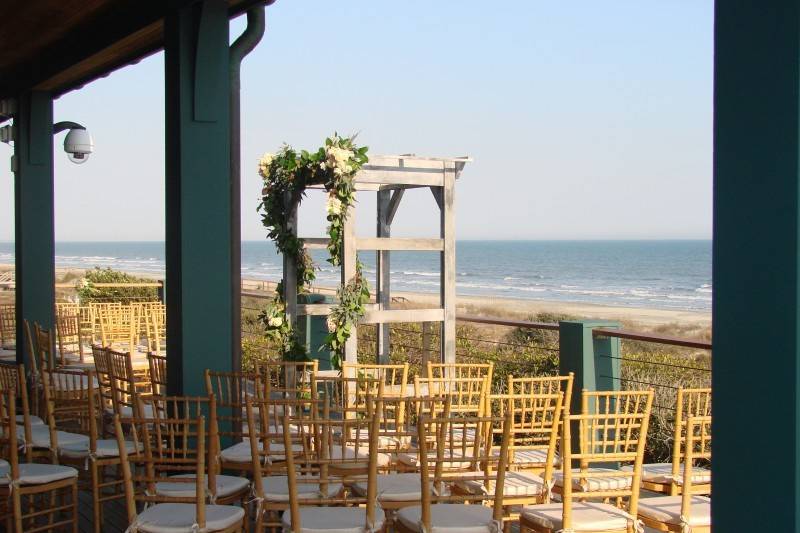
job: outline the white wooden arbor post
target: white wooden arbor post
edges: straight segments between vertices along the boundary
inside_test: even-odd
[[[355,177],[355,190],[377,192],[377,218],[376,237],[358,238],[355,232],[356,205],[351,206],[343,231],[343,247],[341,271],[341,283],[347,283],[355,274],[358,251],[376,250],[376,272],[375,302],[366,305],[366,312],[360,324],[377,324],[376,358],[379,363],[388,363],[390,352],[390,323],[430,322],[441,323],[441,358],[443,362],[455,362],[456,333],[455,260],[455,183],[466,163],[471,161],[469,157],[451,158],[419,157],[415,155],[370,156],[370,160]],[[438,252],[440,256],[440,306],[432,309],[391,309],[390,256],[391,251],[423,251]],[[440,210],[440,238],[391,238],[391,225],[406,189],[429,187]],[[307,304],[294,306],[295,297],[288,297],[296,291],[296,267],[285,260],[283,271],[287,313],[294,323],[300,315],[327,315],[332,307],[328,304]],[[357,363],[357,334],[353,333],[345,347],[345,362]],[[327,248],[328,238],[304,238],[306,248]],[[293,231],[297,229],[296,216],[292,225]]]

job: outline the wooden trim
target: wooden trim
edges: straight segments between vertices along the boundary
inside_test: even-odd
[[[326,237],[316,238],[318,237],[302,237],[304,248],[309,249],[327,249],[330,239]]]
[[[555,331],[559,331],[559,325],[556,323],[547,323],[513,320],[488,317],[482,317],[470,315],[457,315],[457,321],[475,323],[523,328],[528,329],[539,329]]]
[[[394,167],[371,167],[365,165],[355,178],[355,184],[359,187],[365,184],[388,185],[408,185],[431,186],[442,186],[444,178],[443,174],[441,170],[428,169],[411,169],[405,168],[401,170]]]
[[[444,251],[444,239],[412,238],[399,238],[379,237],[377,238],[356,238],[356,249],[363,250],[422,251]]]

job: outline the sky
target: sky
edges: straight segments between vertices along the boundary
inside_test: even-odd
[[[414,153],[427,156],[471,156],[455,191],[458,239],[708,239],[711,235],[712,199],[712,109],[713,3],[709,0],[576,0],[572,2],[447,0],[408,0],[402,3],[368,0],[279,0],[267,10],[267,31],[261,43],[244,61],[242,69],[242,237],[258,241],[266,236],[256,209],[261,185],[256,163],[260,155],[288,143],[299,149],[316,149],[331,133],[353,134],[374,153]],[[60,241],[164,240],[164,134],[163,53],[158,53],[57,99],[54,119],[81,122],[94,135],[95,152],[83,166],[70,163],[61,147],[64,133],[55,138],[56,239]],[[413,190],[405,195],[392,228],[393,236],[438,236],[438,212],[429,190]],[[13,178],[8,161],[13,150],[0,144],[0,240],[13,240]],[[323,196],[311,193],[300,211],[300,235],[324,236]],[[358,194],[357,228],[360,235],[375,235],[375,194]],[[244,29],[243,17],[231,22],[231,41]]]

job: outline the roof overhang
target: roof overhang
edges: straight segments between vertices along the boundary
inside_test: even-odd
[[[21,91],[32,89],[50,91],[56,97],[125,66],[134,63],[163,48],[164,40],[164,18],[170,11],[191,5],[198,0],[168,0],[160,1],[122,0],[7,0],[0,4],[0,99],[12,97]],[[255,5],[270,4],[275,0],[228,0],[231,19]]]

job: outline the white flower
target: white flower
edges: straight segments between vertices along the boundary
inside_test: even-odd
[[[81,289],[85,289],[89,287],[90,285],[90,283],[88,279],[84,277],[79,280],[79,288]]]
[[[327,201],[326,206],[327,213],[330,215],[337,215],[341,214],[342,210],[342,202],[334,194],[330,194]]]
[[[354,156],[354,152],[334,145],[333,145],[326,148],[327,165],[333,167],[336,169],[341,169],[343,172],[348,167],[349,160]]]
[[[283,317],[279,316],[273,316],[275,317],[270,317],[268,320],[268,325],[272,327],[279,327],[283,325]]]
[[[275,155],[271,153],[265,153],[260,159],[258,163],[258,171],[260,175],[264,178],[269,178],[269,167],[274,159]]]
[[[326,320],[327,328],[330,333],[336,331],[337,327],[337,325],[335,320],[332,315],[328,315]]]

